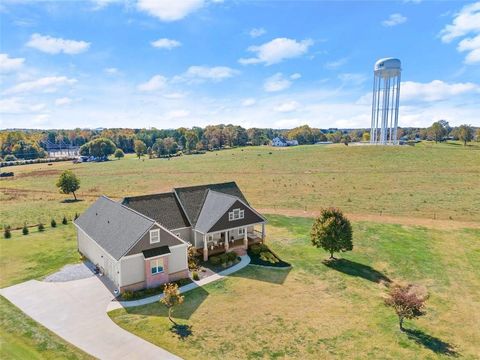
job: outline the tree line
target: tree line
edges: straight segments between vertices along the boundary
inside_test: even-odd
[[[231,147],[253,145],[267,145],[276,137],[280,137],[290,140],[297,140],[300,145],[321,142],[345,143],[370,140],[370,134],[369,129],[319,129],[304,125],[291,129],[251,128],[247,129],[240,126],[219,124],[207,126],[203,128],[199,127],[171,129],[127,129],[123,128],[101,129],[47,130],[0,130],[0,158],[6,161],[20,159],[34,159],[46,157],[49,146],[55,146],[59,148],[74,147],[80,147],[83,154],[94,156],[111,155],[118,149],[125,153],[132,153],[165,156],[170,156],[180,150],[187,153]],[[454,128],[450,127],[447,121],[442,120],[434,123],[430,128],[398,128],[398,138],[408,140],[427,140],[442,141],[447,138],[467,142],[471,141],[475,138],[480,142],[480,129],[476,129],[469,125],[463,125]]]

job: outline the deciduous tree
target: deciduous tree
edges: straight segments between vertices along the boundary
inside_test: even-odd
[[[57,187],[60,188],[60,192],[64,194],[67,194],[72,193],[74,197],[75,200],[77,200],[75,192],[76,191],[80,188],[80,181],[77,177],[72,171],[68,170],[65,170],[60,176],[56,184]]]
[[[474,136],[474,131],[471,125],[467,125],[466,124],[459,126],[457,130],[457,135],[460,141],[463,141],[464,145],[465,147],[468,141],[469,142],[473,140]]]
[[[339,209],[333,208],[326,209],[322,209],[320,216],[316,218],[311,230],[311,241],[313,245],[319,248],[322,248],[330,253],[330,259],[334,259],[333,253],[342,251],[340,252],[350,251],[353,249],[352,236],[352,228],[350,222]]]
[[[146,153],[147,148],[144,142],[140,140],[135,140],[134,143],[134,150],[139,159],[142,156]]]
[[[164,285],[163,298],[159,300],[163,304],[168,308],[168,317],[171,322],[175,325],[177,325],[175,321],[172,318],[173,307],[179,304],[182,304],[184,300],[184,296],[180,292],[178,285],[174,283],[169,283]]]
[[[123,150],[119,148],[117,148],[114,154],[114,157],[118,159],[118,160],[124,157],[125,156]]]
[[[410,284],[405,286],[399,285],[392,286],[389,292],[388,297],[385,301],[386,305],[394,308],[399,320],[399,326],[401,331],[404,331],[403,324],[404,319],[412,319],[417,318],[425,314],[424,308],[428,295],[425,290],[423,294],[419,290],[419,288]]]

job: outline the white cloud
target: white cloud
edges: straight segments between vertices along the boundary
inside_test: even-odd
[[[111,4],[115,3],[119,3],[122,1],[120,0],[91,0],[91,1],[94,5],[93,10],[100,10]]]
[[[118,69],[114,67],[109,67],[111,68],[105,68],[104,70],[107,74],[112,75],[116,75],[120,72],[119,71]]]
[[[348,59],[349,58],[342,58],[334,61],[328,62],[325,64],[325,68],[332,70],[337,69],[347,63]]]
[[[253,38],[255,38],[264,35],[266,32],[267,31],[263,28],[253,28],[249,31],[249,35]]]
[[[246,98],[248,99],[244,99],[241,104],[243,105],[241,106],[248,107],[252,106],[256,104],[256,100],[253,98]]]
[[[239,59],[239,62],[244,65],[251,64],[263,63],[266,65],[270,65],[279,63],[286,59],[298,57],[308,52],[309,47],[313,45],[313,41],[310,39],[299,41],[287,38],[277,38],[259,46],[250,46],[247,50],[251,52],[256,53],[256,57]]]
[[[274,125],[276,128],[283,129],[287,129],[297,127],[302,125],[303,123],[304,125],[304,120],[296,118],[288,118],[286,119],[282,119],[275,121]]]
[[[165,38],[161,38],[157,40],[152,42],[151,41],[151,45],[156,48],[168,49],[169,50],[173,49],[173,48],[181,46],[181,44],[179,41],[171,39]]]
[[[150,80],[146,82],[139,85],[137,86],[138,90],[146,92],[150,92],[164,89],[165,88],[167,84],[167,80],[164,76],[160,75],[154,75]]]
[[[139,0],[137,3],[137,8],[162,21],[169,22],[180,20],[188,15],[204,6],[205,2],[204,0],[180,0],[176,1],[166,0]]]
[[[284,90],[290,87],[292,83],[292,81],[287,78],[284,77],[282,73],[277,73],[272,76],[266,79],[263,86],[265,91],[270,92],[276,92]]]
[[[422,83],[410,81],[402,82],[400,91],[401,101],[423,101],[432,102],[449,99],[455,96],[464,95],[468,93],[479,92],[480,86],[471,82],[463,83],[447,83],[440,80],[434,80],[429,83]]]
[[[55,105],[60,106],[67,105],[71,103],[72,103],[72,99],[68,97],[63,97],[55,100]]]
[[[297,101],[291,100],[290,100],[277,105],[277,106],[274,107],[274,111],[279,112],[285,113],[286,112],[290,112],[294,111],[298,109],[300,105]]]
[[[176,100],[180,99],[185,98],[186,94],[178,92],[171,92],[173,93],[168,93],[163,95],[163,97],[167,99]]]
[[[302,77],[300,73],[293,73],[295,74],[290,75],[290,79],[295,80],[300,79]]]
[[[9,57],[9,55],[4,53],[0,53],[0,72],[5,73],[16,71],[23,67],[23,66],[25,59],[23,58],[13,58]]]
[[[185,81],[190,82],[201,82],[207,80],[211,80],[217,82],[238,75],[240,71],[224,66],[209,67],[205,66],[190,66],[184,74],[174,77],[174,81],[177,82]]]
[[[46,92],[53,92],[57,91],[58,87],[63,86],[76,84],[77,80],[73,79],[63,76],[53,76],[51,77],[46,77],[31,81],[22,82],[4,91],[5,94],[10,94],[25,93],[37,91]]]
[[[171,119],[174,118],[181,118],[186,117],[190,115],[190,112],[186,110],[182,109],[177,109],[179,110],[174,110],[170,111],[165,114],[166,117]]]
[[[0,113],[5,114],[15,114],[30,113],[34,113],[42,110],[47,106],[43,103],[31,104],[26,103],[24,98],[20,97],[12,97],[10,98],[6,98],[0,99]]]
[[[480,63],[480,35],[475,36],[477,37],[471,38],[466,38],[461,41],[458,45],[457,50],[461,52],[468,52],[468,53],[465,59],[465,64],[471,64]]]
[[[338,77],[344,84],[349,83],[347,84],[358,86],[364,83],[367,79],[367,78],[364,74],[354,73],[342,73],[338,75]]]
[[[453,22],[445,26],[440,33],[441,38],[443,42],[447,43],[459,37],[462,37],[472,32],[476,33],[480,32],[480,1],[465,6],[457,13],[454,16]]]
[[[32,34],[30,39],[26,45],[46,53],[53,54],[57,54],[62,52],[66,54],[77,54],[81,53],[85,51],[90,47],[90,43],[83,41],[69,40],[60,38],[56,38],[35,33],[36,34]]]
[[[389,18],[383,21],[382,20],[382,25],[387,27],[391,27],[399,25],[406,22],[407,20],[408,19],[404,16],[398,13],[394,13],[389,16]]]

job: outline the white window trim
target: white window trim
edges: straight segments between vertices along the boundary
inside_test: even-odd
[[[160,229],[153,229],[155,230],[150,230],[150,244],[159,243],[160,241]],[[153,241],[154,236],[152,235],[156,234],[156,236],[157,240]]]
[[[238,209],[234,209],[230,212],[229,213],[229,221],[240,220],[240,219],[244,219],[244,209],[242,209],[236,208]]]
[[[161,262],[161,267],[160,265],[160,259],[162,259],[163,258],[156,258],[158,259],[150,260],[150,270],[152,275],[156,275],[164,272],[164,264],[163,259]],[[158,271],[159,267],[163,270],[159,271]],[[155,269],[155,272],[153,272],[153,269]]]
[[[245,228],[238,228],[238,235],[244,235],[245,233]]]

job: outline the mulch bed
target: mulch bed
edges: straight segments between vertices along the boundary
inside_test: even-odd
[[[248,253],[248,254],[250,258],[251,259],[250,264],[260,266],[276,268],[290,268],[291,264],[280,259],[276,254],[271,251],[270,252],[273,256],[279,260],[279,262],[275,263],[273,263],[260,259],[260,255],[253,254],[249,248]]]

